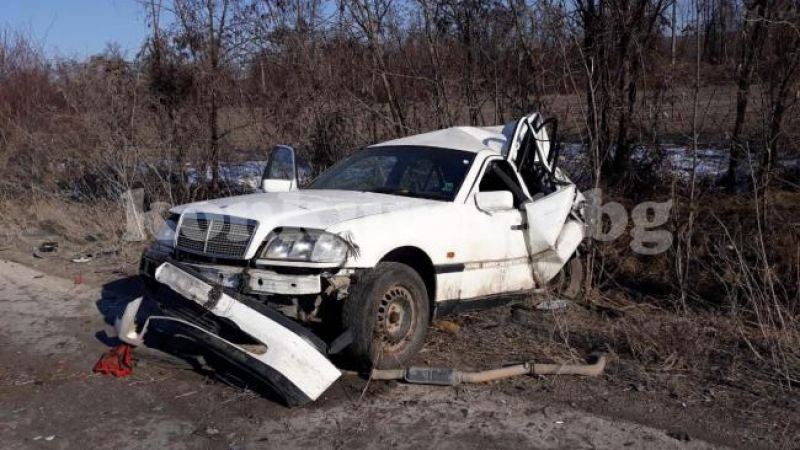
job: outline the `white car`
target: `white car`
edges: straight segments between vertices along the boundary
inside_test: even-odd
[[[555,165],[557,158],[540,115],[534,113],[504,127],[456,127],[380,143],[358,150],[300,189],[293,148],[277,146],[268,162],[260,193],[188,204],[173,208],[155,243],[143,253],[139,271],[153,288],[165,284],[180,295],[153,294],[158,303],[177,321],[221,345],[230,358],[252,363],[249,369],[264,375],[275,388],[293,390],[287,401],[292,404],[316,398],[340,373],[330,364],[303,353],[312,347],[320,356],[346,349],[367,367],[391,368],[405,365],[422,346],[432,319],[461,311],[507,303],[513,294],[530,293],[545,286],[574,255],[585,234],[578,209],[583,198],[574,185]],[[130,324],[120,331],[131,342],[140,342]]]

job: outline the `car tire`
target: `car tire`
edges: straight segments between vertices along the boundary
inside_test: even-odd
[[[145,276],[140,275],[140,279],[141,279],[145,294],[151,298],[157,298],[157,294],[159,293],[161,285],[159,282],[152,278]]]
[[[404,367],[424,344],[430,319],[430,305],[425,284],[419,274],[413,269],[405,264],[393,262],[383,262],[357,279],[355,284],[351,285],[350,294],[343,308],[343,327],[352,332],[351,352],[361,367],[385,369]]]

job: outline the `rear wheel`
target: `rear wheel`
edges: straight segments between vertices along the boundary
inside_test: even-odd
[[[430,306],[425,285],[418,273],[407,265],[393,262],[384,262],[361,278],[352,286],[349,298],[345,302],[343,316],[343,325],[353,333],[352,351],[358,362],[367,367],[384,368],[395,368],[404,366],[418,351],[424,343],[430,317]]]
[[[581,301],[585,294],[583,277],[584,273],[584,268],[582,260],[577,252],[562,268],[556,276],[547,285],[548,291],[557,298],[574,301]]]

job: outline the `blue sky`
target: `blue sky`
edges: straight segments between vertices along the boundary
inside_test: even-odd
[[[145,22],[144,12],[135,0],[0,0],[0,28],[9,28],[28,33],[41,44],[49,56],[65,56],[82,58],[92,54],[100,52],[106,48],[107,43],[117,42],[127,57],[133,57],[139,49],[143,39],[148,32]]]

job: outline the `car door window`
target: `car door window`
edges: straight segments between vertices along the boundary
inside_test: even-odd
[[[479,192],[504,191],[510,191],[514,196],[514,201],[515,207],[518,207],[527,199],[519,183],[516,175],[508,162],[504,160],[495,160],[490,162],[485,171],[478,188]]]

